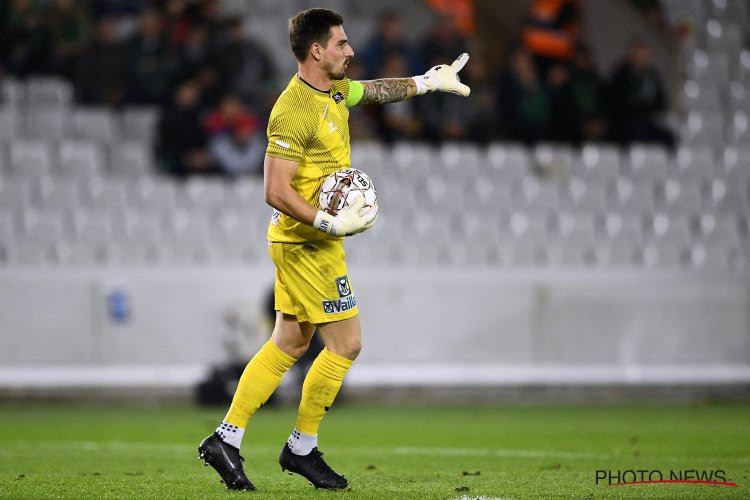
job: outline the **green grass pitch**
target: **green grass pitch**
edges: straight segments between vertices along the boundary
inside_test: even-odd
[[[539,405],[437,407],[416,406],[365,406],[351,402],[335,406],[323,422],[320,446],[330,464],[350,479],[350,488],[343,491],[314,490],[303,478],[282,473],[275,459],[295,421],[294,408],[261,408],[247,432],[243,449],[246,471],[259,490],[255,492],[226,492],[214,471],[197,460],[196,444],[213,429],[223,414],[222,408],[53,405],[0,405],[0,498],[226,498],[333,499],[617,498],[750,498],[750,404],[579,406]],[[735,487],[695,484],[595,485],[595,470],[725,470],[726,480],[739,484]]]

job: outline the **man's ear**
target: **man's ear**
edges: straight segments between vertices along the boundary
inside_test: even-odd
[[[310,55],[317,61],[321,60],[322,56],[322,47],[319,43],[315,42],[311,45],[310,51]]]

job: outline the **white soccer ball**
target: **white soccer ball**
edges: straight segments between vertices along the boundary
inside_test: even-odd
[[[324,181],[321,187],[319,198],[320,208],[332,215],[336,215],[339,211],[354,202],[359,196],[364,196],[365,200],[364,208],[371,207],[375,205],[377,201],[377,192],[369,176],[362,171],[354,168],[349,168],[336,171],[329,175]]]

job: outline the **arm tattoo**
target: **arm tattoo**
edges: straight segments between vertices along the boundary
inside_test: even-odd
[[[363,96],[358,104],[384,104],[402,101],[416,95],[416,86],[410,78],[390,78],[386,79],[381,79],[365,81],[361,82],[363,86]]]

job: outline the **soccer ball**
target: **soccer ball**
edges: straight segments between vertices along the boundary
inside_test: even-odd
[[[356,169],[350,168],[336,171],[329,175],[322,184],[319,197],[320,208],[331,215],[336,215],[338,211],[353,203],[359,196],[364,196],[365,200],[364,208],[376,205],[377,199],[377,194],[374,185],[369,177],[363,171]]]

